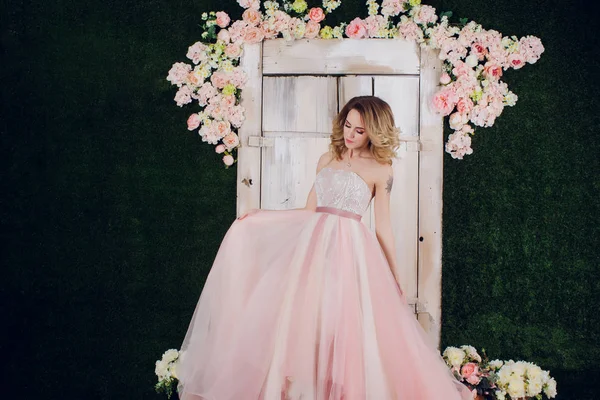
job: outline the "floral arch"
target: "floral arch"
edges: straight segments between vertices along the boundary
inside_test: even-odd
[[[534,36],[504,36],[498,31],[485,29],[475,22],[461,19],[459,23],[450,23],[451,12],[437,14],[435,8],[420,4],[420,0],[383,0],[381,4],[374,0],[367,0],[368,17],[364,19],[356,18],[348,23],[343,22],[336,26],[325,25],[326,19],[342,2],[338,0],[323,0],[322,7],[309,8],[305,0],[281,1],[237,0],[244,10],[241,20],[234,21],[223,11],[202,13],[202,40],[191,45],[186,55],[193,63],[176,62],[170,70],[166,79],[179,88],[174,99],[179,107],[196,101],[201,110],[191,114],[186,122],[189,131],[197,130],[203,141],[215,145],[216,153],[222,154],[222,160],[227,168],[236,162],[236,150],[241,144],[236,132],[244,120],[244,110],[239,101],[247,76],[238,63],[245,44],[281,37],[287,40],[307,38],[336,39],[350,38],[354,39],[371,38],[415,40],[422,48],[438,50],[444,70],[440,80],[440,88],[431,100],[432,107],[440,114],[449,118],[449,126],[455,131],[447,138],[445,149],[453,158],[460,159],[472,153],[471,137],[475,132],[474,127],[490,127],[501,114],[505,106],[515,106],[517,97],[500,78],[508,68],[520,69],[527,63],[535,63],[544,50],[541,40]]]

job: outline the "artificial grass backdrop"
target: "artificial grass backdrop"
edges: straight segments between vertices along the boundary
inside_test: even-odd
[[[185,129],[190,107],[178,108],[173,101],[175,91],[164,78],[173,62],[184,61],[187,47],[199,39],[200,12],[226,10],[237,20],[243,11],[235,2],[162,0],[81,2],[12,0],[2,4],[2,115],[1,122],[3,283],[0,295],[8,317],[2,336],[4,389],[26,399],[154,399],[154,361],[167,349],[179,346],[221,239],[234,218],[236,170],[224,170],[212,148]],[[443,300],[443,346],[467,344],[486,349],[491,357],[534,361],[558,379],[559,399],[598,398],[599,323],[598,222],[598,143],[593,135],[598,131],[598,41],[594,28],[598,15],[581,1],[455,0],[428,2],[440,11],[449,10],[506,34],[540,36],[546,49],[539,63],[506,73],[505,79],[519,98],[516,108],[507,108],[492,129],[479,129],[473,144],[476,153],[459,162],[445,155],[444,179]],[[340,22],[367,15],[364,2],[346,0],[335,14]]]

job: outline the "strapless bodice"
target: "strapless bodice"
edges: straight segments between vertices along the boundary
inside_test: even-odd
[[[318,173],[315,180],[315,187],[318,207],[331,207],[361,215],[365,212],[372,198],[371,191],[367,183],[355,172],[328,167],[324,167]]]

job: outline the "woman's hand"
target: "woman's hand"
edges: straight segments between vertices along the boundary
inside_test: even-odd
[[[238,220],[241,220],[247,217],[260,211],[259,209],[251,209],[243,213],[239,218],[238,216]]]

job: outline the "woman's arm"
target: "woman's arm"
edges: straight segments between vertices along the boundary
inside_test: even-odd
[[[289,209],[292,210],[308,210],[315,211],[317,206],[316,190],[315,190],[314,183],[308,195],[305,207],[301,208]],[[321,155],[318,162],[316,170],[317,174],[324,167],[332,160],[332,158],[329,152],[326,152]],[[275,210],[256,209],[252,209],[237,218],[239,219],[243,219],[249,215],[258,212],[267,212]]]
[[[393,275],[400,287],[398,276],[396,274],[397,269],[395,248],[393,230],[392,231],[390,212],[390,203],[391,191],[393,183],[393,168],[389,166],[385,168],[385,173],[380,175],[375,184],[375,195],[374,206],[375,216],[376,236],[383,250]]]

